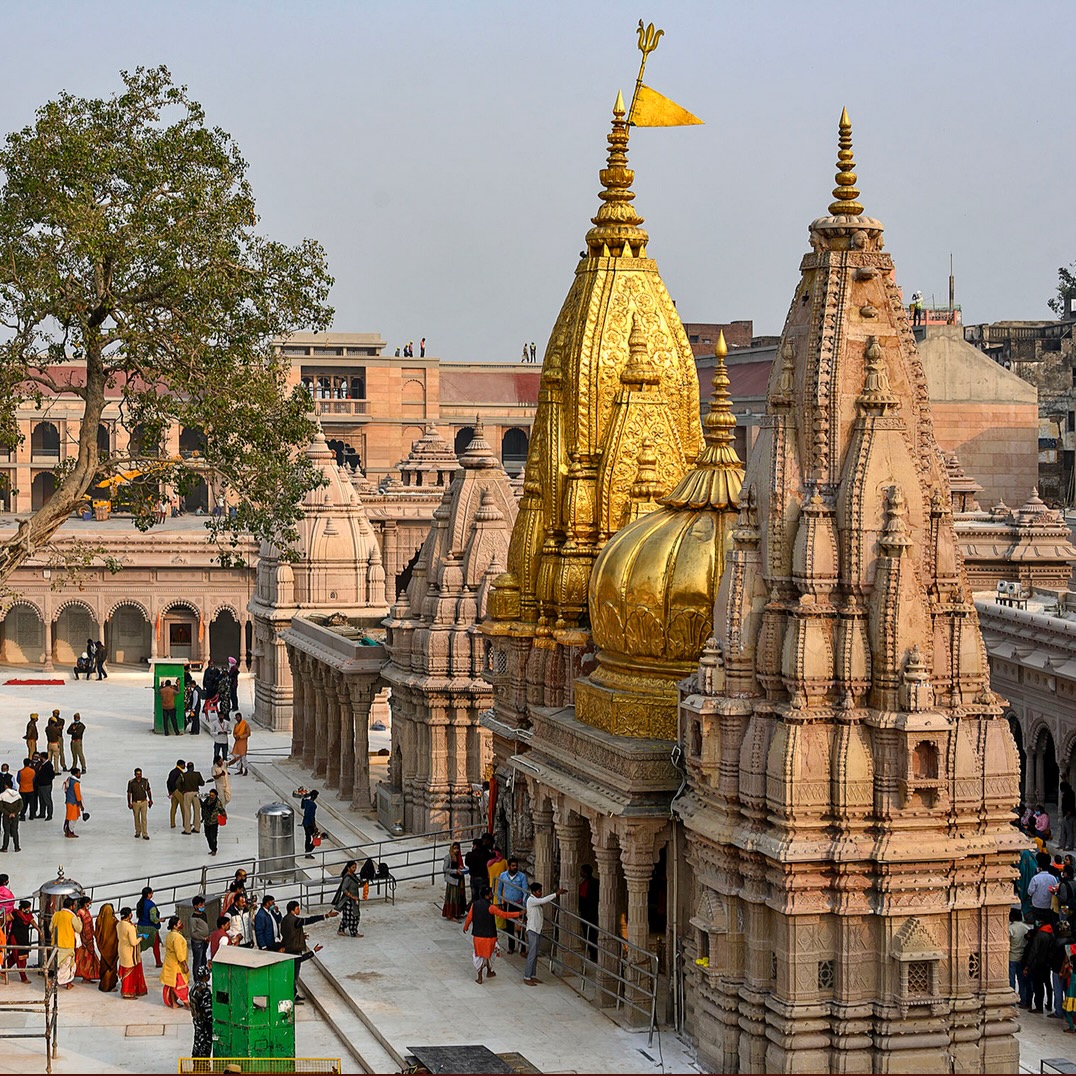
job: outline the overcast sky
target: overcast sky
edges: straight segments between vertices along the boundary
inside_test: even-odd
[[[779,333],[795,285],[811,219],[826,212],[833,184],[837,119],[846,104],[853,122],[861,198],[867,213],[883,221],[902,287],[945,302],[951,251],[965,321],[1048,318],[1059,266],[1076,260],[1072,60],[1076,4],[971,2],[649,2],[648,6],[586,0],[528,3],[294,0],[290,2],[10,0],[4,5],[5,58],[0,70],[0,131],[31,123],[35,108],[61,90],[102,97],[119,89],[119,69],[164,63],[206,108],[208,119],[234,135],[248,160],[264,231],[287,242],[314,236],[326,246],[333,275],[337,331],[380,331],[390,346],[427,336],[429,353],[453,360],[517,360],[523,340],[545,346],[594,213],[616,90],[630,96],[639,61],[635,28],[640,15],[666,32],[648,63],[646,82],[706,120],[704,127],[633,130],[630,153],[639,210],[651,237],[649,248],[685,321],[753,320],[756,333]]]

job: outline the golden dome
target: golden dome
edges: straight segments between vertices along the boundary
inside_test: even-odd
[[[732,446],[735,419],[731,411],[723,334],[716,347],[712,405],[704,423],[706,444],[692,468],[659,506],[626,525],[608,541],[594,564],[589,593],[590,622],[599,667],[577,693],[577,711],[581,719],[626,735],[669,736],[675,727],[676,682],[692,671],[713,628],[713,607],[726,553],[736,522],[744,468]],[[638,702],[648,698],[651,717],[640,724]],[[618,718],[615,711],[635,715],[625,723]],[[636,706],[627,705],[629,694]]]

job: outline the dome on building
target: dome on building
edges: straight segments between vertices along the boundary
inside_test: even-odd
[[[636,517],[609,540],[595,562],[589,592],[590,625],[599,664],[577,704],[582,721],[588,720],[594,692],[635,683],[646,695],[661,696],[667,722],[675,722],[676,682],[693,670],[713,629],[713,607],[725,556],[737,519],[743,467],[732,445],[735,419],[731,412],[728,377],[724,362],[726,350],[723,334],[717,344],[711,409],[705,420],[705,445],[694,465],[671,492],[657,503],[647,503],[654,489],[648,477],[652,455],[645,444],[639,455],[639,476],[632,489]],[[611,729],[634,735],[665,735],[669,730],[650,727],[645,730]]]
[[[275,546],[266,542],[260,551],[256,598],[270,606],[295,606],[305,609],[357,609],[385,607],[385,578],[378,541],[348,474],[338,465],[320,427],[305,454],[322,478],[322,484],[308,492],[302,500],[303,515],[297,524],[299,558],[289,563]]]

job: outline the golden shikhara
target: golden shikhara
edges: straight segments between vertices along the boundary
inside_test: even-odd
[[[640,489],[650,499],[675,487],[700,449],[698,382],[694,360],[686,335],[654,261],[646,256],[647,235],[633,203],[633,171],[627,167],[628,128],[622,96],[617,96],[608,143],[607,166],[601,170],[601,205],[586,236],[587,249],[547,344],[520,509],[513,531],[507,572],[498,578],[490,600],[490,632],[537,636],[542,645],[578,644],[586,639],[588,586],[594,560],[607,540],[635,516]]]

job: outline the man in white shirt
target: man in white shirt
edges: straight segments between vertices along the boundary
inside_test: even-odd
[[[546,896],[542,896],[543,888],[540,882],[534,882],[529,886],[530,894],[527,898],[526,905],[527,955],[523,982],[527,985],[537,985],[539,981],[536,976],[536,972],[541,938],[544,924],[544,916],[543,905],[555,900],[557,896],[565,894],[567,890],[562,888]]]
[[[1037,855],[1038,872],[1033,876],[1028,885],[1027,896],[1032,905],[1036,921],[1050,921],[1053,917],[1051,901],[1058,887],[1058,879],[1049,869],[1051,860],[1048,853],[1042,852]]]
[[[246,947],[254,947],[254,937],[252,921],[247,898],[244,894],[240,894],[236,898],[231,911],[231,923],[228,931],[230,944]]]

